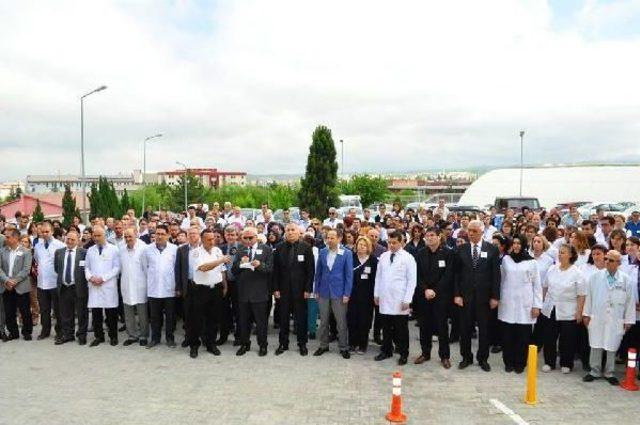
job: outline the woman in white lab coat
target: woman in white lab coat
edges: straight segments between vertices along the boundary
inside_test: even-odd
[[[502,260],[501,271],[502,277],[500,289],[501,293],[498,311],[498,318],[502,324],[503,350],[503,359],[506,372],[522,373],[526,365],[527,349],[532,331],[532,327],[542,308],[542,288],[537,263],[528,252],[526,236],[517,235],[513,240],[509,254],[504,256]]]
[[[579,230],[573,230],[570,235],[569,239],[569,243],[576,249],[578,257],[575,263],[576,266],[579,267],[588,262],[590,254],[589,243],[585,233]]]
[[[540,234],[533,237],[531,243],[532,247],[530,251],[531,255],[537,263],[538,268],[538,272],[540,276],[540,282],[544,282],[549,268],[554,265],[555,261],[554,258],[556,253],[550,252],[551,245],[544,235]],[[537,346],[539,352],[543,346],[543,336],[544,332],[545,318],[543,315],[539,315],[536,320],[531,339],[531,343]]]
[[[549,269],[543,285],[544,299],[542,313],[548,319],[544,331],[544,361],[543,372],[548,372],[556,368],[557,355],[559,342],[560,362],[562,373],[568,374],[572,370],[577,341],[578,324],[582,322],[582,314],[586,293],[586,284],[583,275],[575,264],[578,256],[575,248],[568,244],[564,244],[559,247],[558,258],[558,263]]]

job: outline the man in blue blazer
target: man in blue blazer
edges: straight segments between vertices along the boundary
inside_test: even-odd
[[[334,229],[327,231],[326,242],[326,247],[320,251],[317,263],[315,277],[316,298],[318,303],[321,321],[319,332],[320,346],[313,356],[319,356],[329,351],[329,328],[330,315],[332,311],[337,323],[339,347],[342,357],[346,359],[350,358],[348,343],[348,334],[346,313],[353,282],[353,255],[349,250],[340,246],[338,232]]]

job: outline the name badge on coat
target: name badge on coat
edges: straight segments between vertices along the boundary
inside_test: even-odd
[[[23,256],[23,252],[22,251],[18,251],[17,253],[16,251],[16,256],[19,257]]]
[[[261,255],[262,253],[262,249],[256,249],[255,252],[256,255]]]
[[[371,273],[371,268],[370,266],[366,266],[364,269],[364,273],[368,273],[367,274]]]
[[[439,268],[443,268],[446,267],[446,263],[445,260],[439,260],[438,262],[438,266]]]
[[[85,260],[80,260],[79,263],[79,267],[84,267],[85,265]]]
[[[337,252],[337,255],[342,255],[344,254],[344,250],[343,249],[339,249]]]
[[[487,258],[487,252],[483,251],[480,252],[480,257],[483,258]]]
[[[298,256],[297,254],[297,258],[298,262],[304,262],[304,255],[299,254]]]
[[[363,280],[368,280],[369,275],[365,273],[364,273],[362,274],[361,274],[360,278]]]

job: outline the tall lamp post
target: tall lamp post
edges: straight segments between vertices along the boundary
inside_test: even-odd
[[[177,161],[175,163],[183,167],[184,167],[185,171],[184,178],[184,206],[185,214],[187,211],[187,206],[188,208],[187,199],[187,177],[188,168],[184,163]]]
[[[523,140],[525,133],[524,129],[519,132],[521,144],[520,167],[520,183],[519,188],[520,188],[519,192],[519,196],[522,197],[523,177]]]
[[[145,211],[146,191],[146,143],[152,139],[159,138],[163,136],[161,133],[160,133],[150,136],[144,139],[143,144],[143,188],[142,203],[142,207],[141,216],[144,216]]]
[[[85,168],[84,145],[84,99],[88,96],[92,94],[106,89],[107,85],[103,85],[81,96],[80,100],[81,106],[81,168],[82,202],[82,216],[84,224],[88,224],[88,215],[86,211],[86,179]]]
[[[341,173],[343,178],[345,177],[344,166],[344,142],[341,138],[340,142],[341,148]]]

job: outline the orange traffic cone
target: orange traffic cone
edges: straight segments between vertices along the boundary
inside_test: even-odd
[[[628,351],[628,355],[626,375],[624,380],[621,384],[621,387],[629,391],[638,391],[639,387],[636,381],[636,375],[635,377],[636,369],[636,362],[637,352],[635,348],[630,348]]]
[[[385,416],[388,421],[396,423],[403,423],[407,421],[407,416],[402,413],[402,405],[401,388],[402,376],[400,372],[395,372],[393,376],[393,387],[392,394],[391,411]]]

